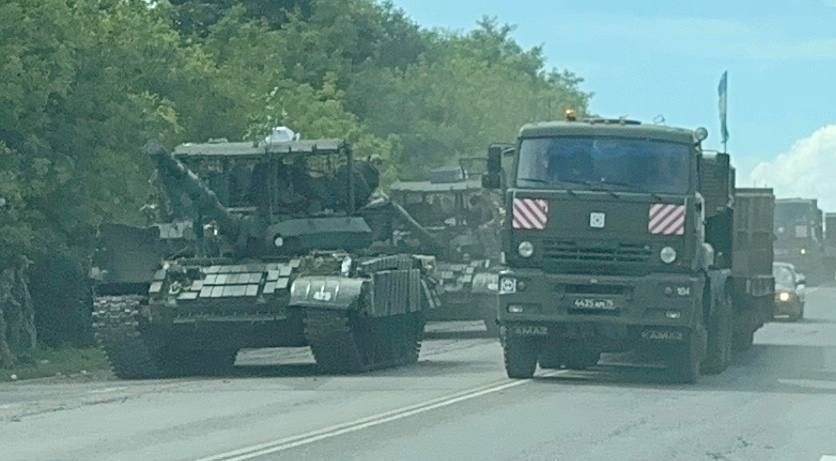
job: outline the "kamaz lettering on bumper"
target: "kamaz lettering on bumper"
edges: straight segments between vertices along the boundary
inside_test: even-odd
[[[642,339],[652,341],[679,342],[685,340],[685,335],[682,331],[661,329],[644,329],[641,333]]]

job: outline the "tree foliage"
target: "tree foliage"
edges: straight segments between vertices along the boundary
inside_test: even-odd
[[[0,5],[0,156],[0,264],[23,252],[40,261],[55,253],[80,259],[89,251],[96,226],[103,221],[137,222],[139,209],[147,195],[150,164],[140,149],[150,139],[171,146],[184,141],[223,137],[231,139],[262,137],[273,125],[287,125],[309,138],[324,136],[349,138],[360,155],[377,154],[391,162],[385,178],[419,173],[427,168],[481,153],[489,142],[512,140],[519,126],[528,121],[558,117],[567,106],[584,112],[589,96],[579,89],[580,78],[566,71],[548,70],[542,48],[523,49],[513,38],[513,28],[492,19],[482,19],[470,33],[425,30],[390,4],[364,0],[147,0],[7,0]]]

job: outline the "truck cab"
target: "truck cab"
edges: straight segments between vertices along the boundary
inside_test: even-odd
[[[681,381],[695,382],[705,361],[719,362],[706,368],[726,368],[731,353],[732,319],[731,302],[734,225],[733,218],[734,173],[727,154],[704,155],[700,143],[708,135],[704,129],[690,130],[623,120],[592,119],[581,121],[558,121],[526,125],[520,130],[511,177],[505,196],[506,215],[502,244],[506,269],[500,276],[498,316],[505,354],[506,370],[511,377],[529,377],[537,367],[582,369],[597,364],[601,353],[637,349],[665,358],[674,375]],[[484,184],[500,184],[501,164],[494,152]],[[713,346],[717,357],[709,360]]]
[[[824,239],[823,212],[819,209],[817,199],[801,198],[783,198],[776,201],[775,218],[775,251],[776,257],[779,261],[793,264],[799,270],[809,275],[811,282],[820,283],[832,279],[832,274],[828,274],[825,267],[826,251],[826,243]]]

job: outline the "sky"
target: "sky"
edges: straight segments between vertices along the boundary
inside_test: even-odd
[[[394,4],[423,26],[461,31],[469,30],[485,15],[516,26],[514,37],[525,47],[543,45],[549,67],[572,71],[585,79],[582,89],[594,93],[590,110],[603,116],[628,116],[649,122],[661,114],[668,125],[690,127],[705,126],[711,132],[706,147],[715,149],[720,147],[717,88],[722,71],[729,70],[728,95],[729,150],[740,173],[740,183],[772,186],[781,197],[817,194],[827,208],[836,212],[836,0],[705,0],[699,1],[599,0],[594,2],[559,0],[394,0]],[[813,177],[831,184],[809,183]]]

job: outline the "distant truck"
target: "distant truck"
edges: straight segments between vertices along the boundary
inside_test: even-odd
[[[825,273],[829,280],[836,279],[836,213],[829,212],[831,213],[825,213],[825,227],[824,231],[825,241],[825,254],[824,259]]]
[[[775,257],[777,261],[793,264],[798,271],[806,275],[809,283],[820,283],[832,277],[826,274],[823,214],[819,208],[817,199],[803,198],[776,199],[775,214]]]
[[[705,154],[700,146],[708,132],[642,124],[628,120],[590,119],[582,121],[548,122],[525,125],[520,131],[512,174],[506,192],[506,216],[502,245],[507,269],[500,274],[498,314],[506,372],[512,378],[531,378],[537,367],[582,369],[596,365],[602,352],[638,351],[640,357],[665,361],[673,380],[693,384],[702,373],[719,373],[728,367],[733,350],[751,347],[754,332],[772,317],[774,303],[773,254],[772,250],[774,197],[770,189],[735,189],[735,173],[728,154]],[[488,171],[483,180],[487,188],[501,185],[503,174],[500,150],[489,149]]]

